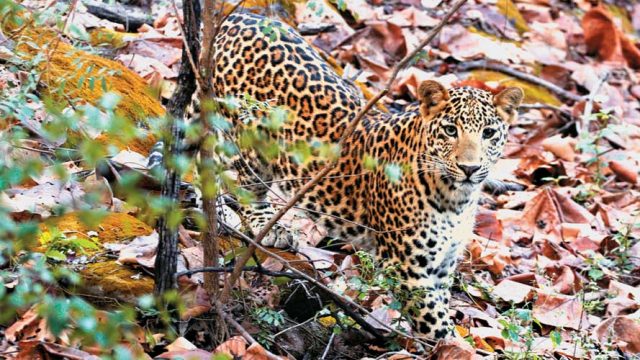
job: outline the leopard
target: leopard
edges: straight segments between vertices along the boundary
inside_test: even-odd
[[[507,87],[497,93],[470,87],[447,87],[434,80],[423,81],[417,88],[417,105],[394,114],[373,108],[363,116],[351,135],[342,139],[347,128],[367,103],[353,82],[338,75],[316,49],[292,27],[281,21],[246,12],[230,14],[223,22],[214,40],[215,58],[212,82],[217,96],[247,98],[285,108],[291,114],[277,132],[276,139],[289,143],[339,144],[339,156],[332,170],[304,195],[297,205],[333,237],[347,240],[371,250],[380,264],[397,269],[402,291],[421,294],[403,305],[410,310],[413,331],[420,337],[438,339],[451,335],[452,327],[449,310],[453,274],[465,243],[471,238],[482,185],[503,152],[507,139],[509,125],[516,121],[518,108],[525,95],[518,87]],[[255,236],[275,213],[275,207],[267,199],[272,184],[277,183],[279,190],[290,196],[297,193],[305,183],[327,165],[329,160],[318,158],[304,164],[288,153],[268,158],[254,149],[242,149],[241,158],[233,161],[240,184],[253,192],[255,200],[239,209]],[[261,245],[295,249],[298,243],[285,224],[278,222],[263,240]],[[237,131],[247,127],[247,121],[230,111],[225,113]]]

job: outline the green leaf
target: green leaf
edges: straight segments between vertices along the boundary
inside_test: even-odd
[[[69,32],[71,36],[77,39],[85,41],[89,41],[90,37],[88,33],[85,28],[72,23],[70,23],[69,26]]]
[[[596,267],[591,267],[588,273],[589,276],[592,280],[597,281],[603,278],[604,276],[604,272],[600,269]]]
[[[74,238],[76,239],[72,239],[72,243],[84,249],[89,249],[98,250],[99,246],[91,240],[83,238]]]
[[[58,261],[65,261],[67,260],[67,256],[65,254],[58,250],[53,249],[49,249],[45,252],[45,256],[50,259]]]
[[[120,101],[122,97],[117,94],[112,92],[107,92],[109,93],[104,94],[100,100],[100,106],[104,109],[109,110],[113,110],[117,105]]]
[[[224,131],[229,130],[232,128],[232,124],[223,116],[218,113],[213,113],[209,118],[209,122],[213,128],[215,128]]]
[[[561,335],[559,331],[555,330],[553,330],[550,334],[550,338],[554,347],[556,347],[560,345],[562,341]]]
[[[402,174],[402,169],[399,165],[394,163],[390,163],[390,164],[385,165],[384,170],[385,174],[389,180],[389,181],[393,183],[397,183],[400,181]]]
[[[531,310],[525,309],[516,309],[516,316],[522,320],[525,321],[530,321],[531,319]]]
[[[363,160],[363,165],[366,170],[373,170],[377,168],[378,164],[378,160],[372,156],[368,154],[365,154]]]

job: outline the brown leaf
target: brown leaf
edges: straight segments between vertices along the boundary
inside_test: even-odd
[[[619,38],[617,29],[608,12],[604,9],[600,7],[594,7],[585,14],[582,20],[582,24],[587,51],[592,54],[598,54],[599,58],[603,60],[623,60],[618,50],[619,44]]]
[[[155,231],[147,236],[139,236],[123,247],[120,251],[118,259],[118,262],[122,264],[138,264],[152,269],[155,265],[155,255],[158,243],[158,235]]]
[[[268,356],[266,351],[260,344],[256,343],[254,343],[247,348],[245,356],[242,358],[245,360],[267,360]]]
[[[169,351],[161,354],[156,357],[160,359],[179,360],[189,359],[190,360],[211,360],[214,354],[200,349],[196,349],[192,350],[183,350]]]
[[[559,242],[562,238],[561,229],[561,223],[578,223],[589,224],[594,221],[594,216],[581,206],[568,197],[559,193],[556,189],[544,188],[539,192],[537,196],[527,203],[523,211],[521,219],[517,219],[510,224],[519,230],[524,231],[537,238],[544,238]]]
[[[439,342],[433,352],[435,355],[435,359],[449,359],[470,360],[475,359],[475,351],[473,347],[468,343],[462,339],[458,338],[449,339]]]
[[[229,355],[235,358],[242,358],[247,352],[247,341],[243,337],[239,336],[234,336],[218,346],[213,353],[224,353]]]
[[[576,153],[575,148],[577,141],[573,138],[557,135],[546,139],[542,141],[542,147],[547,151],[552,153],[559,158],[567,161],[571,161],[575,160]]]
[[[592,336],[598,340],[603,344],[607,344],[611,342],[619,347],[622,351],[632,353],[640,353],[640,330],[640,320],[626,316],[617,316],[606,320],[599,324],[593,329]]]
[[[575,273],[573,269],[568,266],[564,265],[558,268],[547,268],[546,274],[551,277],[553,283],[552,287],[557,293],[571,295],[582,289],[582,283],[579,277]]]
[[[478,211],[476,215],[475,233],[483,237],[493,240],[498,240],[498,241],[502,239],[502,224],[497,220],[496,215],[496,211],[488,210],[482,207]]]
[[[336,268],[336,253],[318,248],[305,246],[304,247],[300,247],[298,252],[302,257],[304,259],[309,260],[313,262],[313,266],[318,270],[323,269]]]
[[[9,211],[13,216],[18,218],[34,214],[46,218],[52,215],[53,208],[61,206],[66,207],[77,208],[84,204],[81,200],[84,195],[84,191],[79,184],[73,181],[65,182],[57,181],[53,181],[35,186],[29,189],[14,192],[10,194],[3,192],[0,197],[0,201]]]
[[[632,184],[636,184],[638,180],[638,173],[640,170],[634,162],[626,160],[610,160],[609,163],[609,167],[616,175],[620,180],[625,181]]]
[[[542,292],[538,292],[538,296],[533,306],[533,316],[539,321],[544,324],[552,326],[576,329],[576,330],[589,328],[589,324],[581,302],[579,298],[572,296],[549,294]]]
[[[615,316],[628,314],[640,309],[640,289],[624,284],[614,280],[611,280],[609,284],[608,294],[615,295],[615,298],[607,298],[605,302],[607,306],[607,315],[611,316]]]
[[[608,11],[602,7],[598,6],[593,8],[587,12],[583,18],[582,23],[587,51],[593,54],[597,53],[601,60],[619,62],[626,62],[631,67],[636,69],[640,67],[640,49],[637,48],[631,39],[626,36],[622,31],[617,28],[612,17]]]
[[[562,237],[565,243],[572,249],[580,252],[590,250],[597,251],[600,247],[600,245],[607,235],[606,233],[594,230],[587,224],[563,223],[561,229]]]
[[[621,45],[622,53],[628,64],[631,68],[636,69],[640,69],[640,50],[634,43],[631,39],[625,36],[621,36]]]

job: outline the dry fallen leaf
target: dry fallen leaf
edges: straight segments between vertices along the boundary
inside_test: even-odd
[[[435,359],[443,360],[447,359],[470,360],[478,358],[475,354],[474,348],[468,343],[464,340],[459,338],[453,338],[455,339],[450,339],[439,342],[435,349],[433,350],[433,354],[435,354]]]
[[[632,184],[636,184],[638,180],[638,173],[640,169],[635,163],[630,161],[624,160],[616,161],[618,160],[610,160],[609,163],[609,167],[617,176],[620,180],[628,182]]]
[[[492,294],[500,298],[505,301],[514,303],[518,304],[523,302],[528,299],[529,299],[530,295],[535,289],[531,286],[510,280],[503,280],[497,285],[493,288]]]
[[[214,353],[223,353],[231,356],[235,358],[240,358],[244,357],[247,352],[247,341],[243,337],[239,336],[234,336],[218,346],[214,351]]]
[[[533,306],[533,317],[542,323],[548,325],[558,327],[576,329],[574,330],[586,329],[590,326],[583,308],[582,303],[578,297],[555,294],[548,294],[544,292],[538,292],[536,301]]]
[[[640,329],[640,320],[637,316],[633,318],[629,316],[617,316],[608,319],[597,325],[592,332],[592,336],[603,344],[607,344],[611,342],[613,345],[617,346],[624,352],[635,354],[640,353]]]
[[[576,155],[575,148],[577,141],[576,139],[568,137],[564,137],[557,135],[546,139],[542,141],[542,147],[547,151],[552,152],[555,156],[559,158],[567,161],[571,161],[575,160]]]
[[[84,191],[78,183],[74,181],[64,182],[58,181],[54,181],[38,185],[22,191],[17,191],[12,194],[3,191],[0,197],[0,204],[7,208],[14,217],[23,217],[32,214],[38,215],[44,219],[51,216],[55,208],[65,208],[69,209],[78,208],[83,205],[82,198],[85,194]]]

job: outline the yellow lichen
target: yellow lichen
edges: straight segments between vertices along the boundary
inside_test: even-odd
[[[88,226],[82,222],[78,213],[69,213],[62,216],[48,219],[46,222],[40,225],[42,231],[47,231],[55,227],[60,231],[70,235],[75,235],[79,237],[87,238],[87,232],[94,231],[98,233],[98,239],[100,243],[108,243],[121,242],[139,236],[150,235],[154,230],[149,226],[131,215],[120,213],[109,213],[95,226]]]
[[[515,5],[511,0],[498,0],[496,5],[499,12],[505,16],[509,21],[513,22],[516,29],[519,33],[527,32],[529,28],[526,21],[518,9]]]
[[[117,49],[126,46],[126,42],[123,38],[128,37],[139,36],[136,34],[120,32],[113,30],[105,28],[97,28],[89,31],[89,35],[90,37],[89,41],[91,45],[96,46],[102,46],[107,45],[113,48]]]
[[[558,106],[562,104],[555,95],[548,90],[540,86],[532,84],[528,82],[519,80],[499,72],[484,70],[475,70],[470,73],[469,79],[485,82],[496,82],[504,87],[513,86],[520,87],[525,93],[524,103],[540,103]]]

